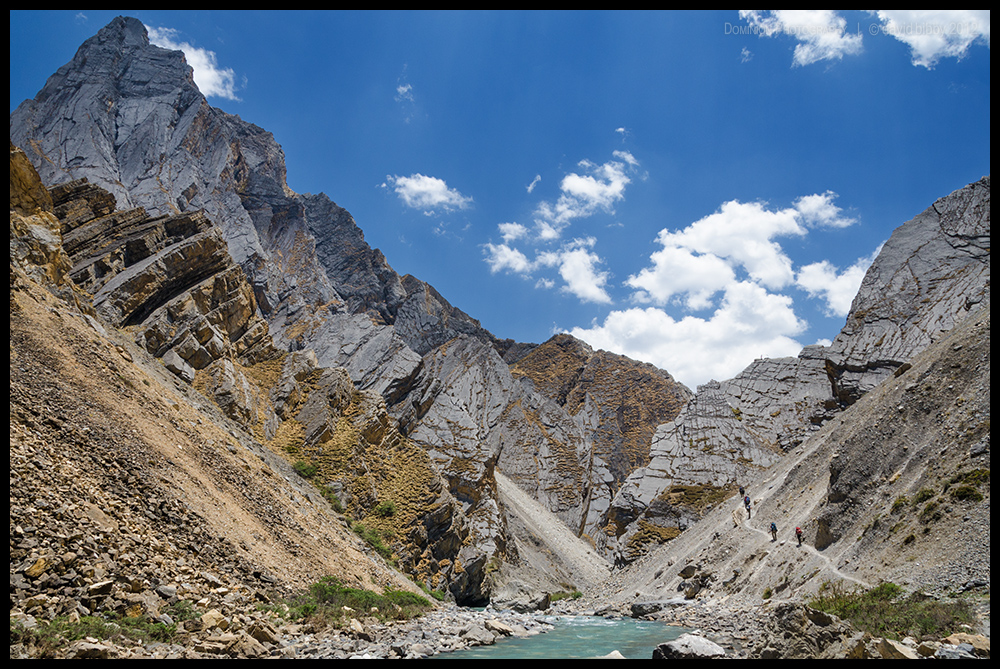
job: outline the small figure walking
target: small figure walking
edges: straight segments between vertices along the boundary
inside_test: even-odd
[[[777,537],[777,528],[776,523],[772,522],[770,525],[770,532],[772,536],[772,542],[776,541]]]
[[[748,514],[748,519],[750,519],[751,515],[751,501],[748,495],[744,497],[744,503],[746,510]]]
[[[800,527],[796,527],[795,532],[798,544],[798,546],[802,546],[802,531]]]

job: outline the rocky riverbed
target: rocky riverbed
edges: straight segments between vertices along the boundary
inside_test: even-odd
[[[510,611],[480,610],[446,606],[413,620],[399,624],[381,624],[365,626],[355,621],[348,629],[315,634],[306,633],[288,637],[278,652],[281,657],[305,659],[342,659],[357,658],[380,659],[417,659],[482,645],[492,645],[502,638],[532,636],[550,631],[553,626],[537,616]]]

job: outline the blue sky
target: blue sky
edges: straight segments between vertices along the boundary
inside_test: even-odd
[[[324,193],[352,213],[371,245],[382,250],[395,270],[424,280],[498,336],[537,343],[566,330],[595,346],[652,362],[693,388],[709,379],[732,378],[756,357],[796,355],[800,348],[836,336],[865,269],[893,229],[946,194],[990,172],[990,12],[499,12],[11,11],[10,12],[10,109],[36,94],[50,74],[71,59],[79,45],[119,13],[139,17],[160,45],[184,48],[210,103],[272,132],[286,154],[289,187],[300,193]]]

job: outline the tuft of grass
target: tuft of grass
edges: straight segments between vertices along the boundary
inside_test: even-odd
[[[389,499],[378,504],[374,512],[379,516],[384,518],[394,516],[396,513],[396,506],[394,502]]]
[[[892,583],[884,583],[872,589],[847,591],[839,586],[827,588],[808,604],[813,608],[833,614],[852,623],[855,627],[874,636],[898,639],[908,635],[918,638],[928,635],[939,638],[945,636],[974,621],[974,615],[968,603],[964,601],[946,602],[930,599],[916,592],[904,597],[902,587]]]
[[[942,514],[939,508],[939,503],[935,501],[929,503],[920,513],[919,518],[923,523],[928,523],[942,519]]]
[[[961,483],[966,485],[979,486],[990,483],[990,469],[979,468],[964,472],[956,475],[949,481],[949,485]]]
[[[951,491],[951,496],[956,499],[959,500],[978,502],[984,499],[983,495],[974,486],[968,485],[962,485]]]

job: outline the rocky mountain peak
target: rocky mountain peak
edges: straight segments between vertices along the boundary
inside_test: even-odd
[[[132,342],[185,398],[212,398],[204,422],[223,427],[236,454],[242,447],[280,473],[294,456],[319,473],[324,497],[309,488],[302,508],[335,496],[350,520],[384,529],[403,568],[428,587],[445,588],[461,602],[482,604],[509,579],[531,572],[536,589],[559,589],[572,571],[519,514],[553,513],[588,550],[570,551],[603,572],[605,561],[634,562],[722,507],[742,482],[757,479],[843,416],[880,382],[906,372],[908,361],[989,302],[989,176],[939,201],[895,232],[868,274],[844,330],[830,347],[808,346],[795,358],[757,360],[734,379],[708,384],[693,395],[663,370],[591,347],[565,334],[538,345],[500,340],[420,278],[398,275],[381,252],[369,246],[355,218],[326,195],[296,194],[285,183],[284,152],[269,132],[210,106],[197,88],[181,53],[152,46],[140,21],[120,17],[83,45],[74,59],[50,78],[40,94],[11,113],[11,239],[12,293],[35,281],[88,317],[94,331]],[[26,364],[18,380],[34,403],[45,394],[31,382],[40,372]],[[275,532],[307,531],[289,511],[275,521]],[[232,472],[231,479],[267,487],[255,459],[252,478]],[[24,408],[21,427],[29,433],[43,410]],[[831,471],[867,485],[867,473],[837,466]],[[853,497],[839,485],[824,503],[839,504]],[[18,335],[18,354],[25,357],[36,337]],[[833,521],[824,522],[823,537],[848,533]],[[505,503],[525,492],[542,506]],[[28,160],[49,190],[30,182]],[[53,377],[60,366],[51,352],[45,362]],[[209,462],[215,457],[191,427]],[[83,431],[72,442],[87,445]]]

